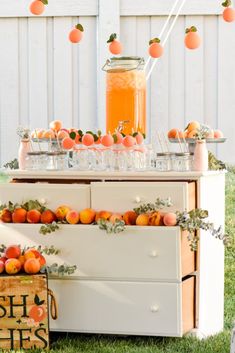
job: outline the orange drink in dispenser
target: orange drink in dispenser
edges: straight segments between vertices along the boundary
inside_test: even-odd
[[[106,132],[114,133],[117,130],[121,131],[125,134],[130,134],[138,131],[142,133],[146,133],[146,80],[144,68],[144,59],[137,57],[122,57],[118,58],[112,58],[108,60],[103,69],[106,71]]]

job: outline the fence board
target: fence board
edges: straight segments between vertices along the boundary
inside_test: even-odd
[[[0,21],[0,36],[1,48],[5,48],[1,50],[0,63],[0,91],[1,95],[0,104],[0,111],[1,127],[0,131],[1,135],[0,140],[0,149],[3,163],[16,157],[18,147],[18,139],[16,136],[16,129],[19,124],[19,103],[18,88],[19,83],[18,50],[18,19],[5,19]]]
[[[42,15],[48,17],[57,16],[98,16],[98,0],[54,0],[50,0],[48,7],[47,5],[44,14]],[[30,1],[28,0],[1,0],[1,4],[0,17],[36,17],[29,12],[29,7]]]
[[[168,15],[170,10],[174,3],[174,0],[145,0],[147,1],[139,0],[121,0],[121,6],[120,4],[121,12],[121,16],[159,16]],[[221,3],[213,0],[188,0],[183,8],[181,13],[184,15],[210,15],[221,14],[222,10]]]

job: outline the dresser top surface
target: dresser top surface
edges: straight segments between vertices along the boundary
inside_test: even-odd
[[[164,180],[197,180],[203,177],[209,177],[213,176],[224,175],[226,171],[217,171],[197,172],[193,171],[189,172],[157,172],[153,171],[135,172],[130,172],[92,171],[80,171],[76,170],[72,171],[36,171],[14,170],[6,170],[5,173],[12,179],[42,179],[49,180],[53,179],[60,180],[102,180]]]

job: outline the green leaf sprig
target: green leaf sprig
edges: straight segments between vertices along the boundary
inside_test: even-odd
[[[47,265],[42,267],[40,271],[42,273],[48,273],[49,276],[61,276],[70,275],[74,273],[76,271],[77,267],[76,265],[66,265],[68,264],[59,265],[56,263],[53,264],[49,266]]]
[[[164,208],[167,208],[172,206],[173,205],[171,201],[170,197],[169,197],[165,199],[157,198],[155,202],[156,203],[148,203],[140,205],[138,208],[134,208],[133,210],[139,215],[145,213],[152,212],[156,212]]]
[[[102,219],[99,219],[97,223],[99,227],[99,229],[104,230],[105,230],[107,234],[117,234],[123,232],[125,229],[125,222],[121,220],[117,220],[113,223],[101,218]]]
[[[60,229],[59,224],[54,221],[50,224],[45,224],[40,227],[39,233],[44,235],[49,234],[50,234],[55,231]]]

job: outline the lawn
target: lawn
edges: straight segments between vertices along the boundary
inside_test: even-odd
[[[235,251],[235,167],[227,174],[226,193],[226,230],[231,236],[231,244],[226,250],[225,273],[225,330],[218,335],[201,341],[194,338],[187,337],[181,338],[166,338],[132,337],[124,337],[95,335],[73,334],[51,334],[51,352],[60,353],[122,353],[213,353],[229,353],[230,349],[230,341],[232,324],[235,316]]]

